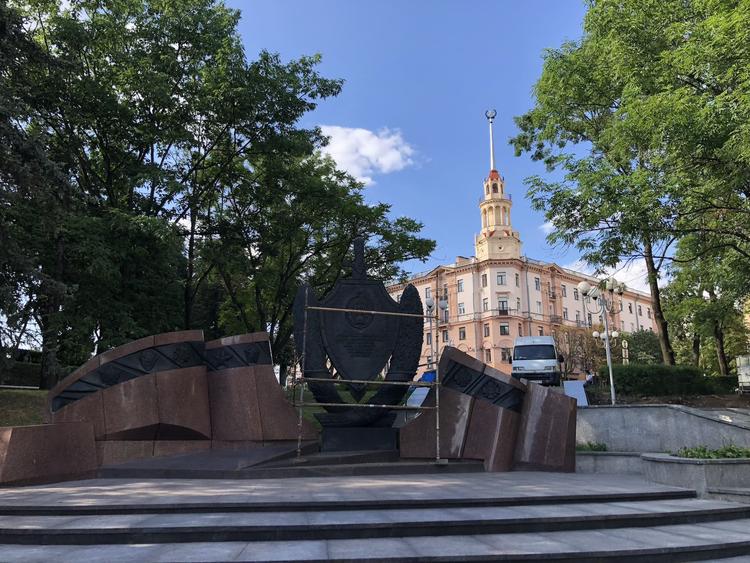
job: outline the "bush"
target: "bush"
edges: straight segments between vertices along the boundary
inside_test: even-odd
[[[607,451],[607,446],[605,443],[593,442],[585,442],[587,443],[577,444],[576,447],[576,451],[583,451],[583,452],[587,451],[602,452]]]
[[[750,458],[750,448],[741,447],[730,444],[717,449],[712,450],[705,446],[699,446],[681,449],[674,455],[678,457],[682,457],[700,459],[723,459],[746,458]]]
[[[613,374],[616,388],[618,392],[627,395],[646,396],[723,394],[732,393],[737,385],[737,377],[718,377],[706,376],[699,368],[692,366],[671,366],[659,364],[648,365],[642,364],[613,365]],[[608,372],[606,366],[600,368],[600,376],[603,381],[608,381]]]

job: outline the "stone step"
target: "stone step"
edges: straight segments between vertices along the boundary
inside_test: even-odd
[[[98,477],[108,479],[261,479],[293,478],[304,477],[329,477],[352,476],[470,473],[484,472],[483,461],[455,460],[445,464],[437,464],[433,459],[424,461],[406,461],[363,463],[336,463],[331,465],[311,464],[304,464],[276,467],[258,466],[234,470],[182,467],[178,468],[166,467],[131,467],[119,466],[103,467],[98,470]]]
[[[140,514],[97,516],[0,516],[0,544],[66,545],[180,543],[186,542],[279,541],[392,538],[427,536],[451,536],[568,531],[638,527],[654,527],[678,524],[690,524],[750,519],[750,506],[711,500],[682,499],[665,501],[650,501],[472,508],[445,507],[422,509],[367,510],[298,512],[161,514]]]
[[[242,502],[222,501],[187,502],[183,500],[167,503],[152,502],[146,503],[105,503],[97,502],[81,504],[0,504],[0,516],[67,516],[148,514],[243,513],[343,511],[361,511],[374,510],[476,508],[538,506],[588,503],[588,504],[655,501],[665,501],[696,498],[695,491],[672,488],[661,490],[622,492],[561,494],[552,493],[521,496],[497,496],[451,497],[440,496],[438,490],[433,498],[389,498],[384,493],[383,498],[334,500],[324,500],[312,499],[300,501],[291,500]]]
[[[63,562],[98,561],[165,561],[198,560],[207,562],[222,561],[458,561],[574,561],[578,563],[591,563],[601,561],[637,561],[641,563],[672,561],[716,561],[726,557],[746,556],[750,551],[750,539],[747,535],[750,519],[741,519],[729,522],[671,525],[643,528],[626,527],[603,530],[590,530],[451,536],[419,536],[415,537],[371,539],[364,543],[361,539],[237,542],[202,542],[128,545],[62,546],[0,545],[0,561],[50,561]]]

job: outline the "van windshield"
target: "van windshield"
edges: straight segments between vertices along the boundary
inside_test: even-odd
[[[550,345],[525,345],[521,346],[516,346],[514,350],[513,360],[539,360],[554,359],[556,358],[554,346]]]

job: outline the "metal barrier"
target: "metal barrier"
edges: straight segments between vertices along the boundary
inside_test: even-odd
[[[303,408],[309,406],[355,408],[377,408],[390,410],[413,411],[435,410],[436,448],[436,464],[443,464],[448,460],[441,460],[440,453],[440,426],[439,417],[440,395],[440,379],[437,367],[439,358],[435,358],[435,382],[414,381],[408,382],[380,380],[356,380],[316,378],[304,378],[307,337],[307,314],[309,310],[343,313],[360,313],[428,319],[437,319],[437,316],[423,315],[408,313],[376,311],[344,308],[318,307],[308,305],[308,296],[309,288],[305,289],[305,307],[303,331],[304,335],[302,355],[299,362],[302,377],[295,377],[292,384],[293,405],[298,408],[298,425],[297,460],[301,460]],[[384,405],[380,404],[304,402],[304,389],[307,382],[318,383],[342,384],[391,385],[417,387],[435,387],[435,406]],[[299,400],[294,399],[297,387],[299,387]]]

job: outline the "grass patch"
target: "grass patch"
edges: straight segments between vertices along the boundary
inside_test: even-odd
[[[717,449],[710,449],[705,446],[688,447],[680,449],[673,455],[679,457],[699,459],[725,459],[750,458],[750,448],[737,446],[730,444]]]
[[[47,394],[47,390],[34,390],[0,389],[0,427],[42,424],[42,415],[45,404]]]
[[[585,452],[603,452],[607,451],[607,446],[605,443],[591,442],[585,442],[587,443],[576,444],[576,451]]]

